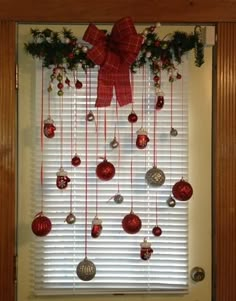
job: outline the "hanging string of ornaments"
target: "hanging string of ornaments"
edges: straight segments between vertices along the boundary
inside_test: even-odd
[[[77,38],[70,29],[63,28],[61,32],[56,32],[48,28],[41,31],[37,29],[31,29],[32,40],[24,45],[26,52],[33,57],[42,61],[41,142],[41,149],[42,159],[40,176],[41,180],[42,200],[41,212],[37,213],[32,223],[32,231],[37,236],[45,236],[50,233],[52,226],[51,220],[43,214],[43,201],[44,180],[43,165],[44,139],[48,139],[53,143],[54,136],[59,135],[60,139],[60,151],[59,170],[55,172],[56,180],[55,186],[62,191],[70,184],[71,180],[63,166],[63,110],[66,105],[64,96],[69,89],[73,89],[78,93],[84,85],[86,90],[85,145],[85,258],[77,265],[77,274],[80,279],[86,281],[92,280],[96,273],[96,268],[93,262],[87,259],[88,248],[87,244],[88,210],[88,123],[94,122],[96,135],[96,154],[98,158],[98,128],[103,130],[104,152],[94,171],[98,179],[102,181],[109,181],[119,173],[121,162],[120,150],[121,146],[118,125],[118,106],[125,106],[132,103],[132,109],[126,120],[130,124],[131,162],[130,170],[131,202],[130,213],[125,216],[121,222],[124,232],[132,235],[138,233],[142,226],[142,220],[133,212],[133,144],[141,151],[145,151],[150,139],[143,123],[145,93],[143,90],[142,103],[142,126],[137,131],[136,141],[134,137],[134,126],[139,117],[136,113],[133,106],[133,88],[130,75],[147,66],[150,68],[153,79],[153,89],[155,97],[155,103],[153,103],[153,165],[144,176],[147,185],[156,190],[165,183],[165,173],[157,165],[157,151],[156,130],[157,118],[165,104],[165,94],[162,88],[162,73],[166,71],[172,88],[172,83],[183,78],[177,67],[182,63],[183,55],[194,49],[195,59],[195,66],[200,67],[204,62],[204,47],[201,37],[201,27],[196,26],[193,33],[188,34],[183,32],[177,31],[167,35],[163,38],[159,38],[156,26],[149,26],[141,33],[137,33],[131,17],[125,17],[115,23],[110,33],[105,30],[100,30],[93,24],[89,24],[82,39]],[[114,90],[116,103],[114,139],[109,143],[112,149],[118,148],[118,164],[117,169],[107,158],[107,108],[111,104]],[[79,156],[76,142],[78,121],[78,103],[74,112],[71,107],[71,119],[74,118],[74,125],[71,123],[71,170],[80,168],[81,160]],[[171,202],[167,203],[170,207],[174,207],[175,200],[186,201],[191,198],[193,190],[190,184],[182,178],[172,186]],[[99,65],[97,83],[97,95],[95,106],[98,110],[103,110],[103,121],[98,125],[98,113],[95,117],[91,108],[91,69]],[[48,97],[48,111],[45,120],[43,116],[43,98],[44,92],[43,79],[43,70],[46,68],[50,70],[50,76],[47,89]],[[92,221],[91,234],[93,238],[100,237],[102,230],[102,220],[97,217],[97,202],[98,186],[96,182],[96,215]],[[56,93],[59,100],[59,124],[55,126],[51,111],[51,92]],[[150,241],[149,243],[146,236],[140,246],[140,258],[147,261],[153,252]],[[72,211],[72,196],[73,190],[70,186],[70,211],[66,219],[67,224],[72,224],[76,222],[76,218]],[[120,192],[119,179],[117,193],[112,197],[117,204],[123,203],[123,197]],[[152,231],[154,236],[159,236],[163,233],[157,222],[157,204],[156,207],[156,224]],[[170,135],[174,137],[178,135],[177,130],[173,127],[171,119]],[[86,82],[82,82],[78,75],[85,71]],[[145,84],[146,78],[143,72],[143,81]],[[69,74],[73,74],[71,79]]]

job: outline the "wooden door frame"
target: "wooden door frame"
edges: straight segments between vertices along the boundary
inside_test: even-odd
[[[0,0],[0,104],[0,189],[1,193],[0,204],[0,236],[1,242],[0,251],[0,300],[13,301],[16,295],[15,290],[15,272],[14,257],[16,253],[16,246],[17,170],[17,101],[15,86],[16,45],[17,22],[26,22],[87,23],[91,22],[100,23],[113,23],[123,16],[124,11],[137,23],[153,23],[157,22],[170,23],[214,23],[217,29],[216,70],[215,93],[213,99],[213,167],[212,177],[213,181],[212,191],[213,197],[213,248],[214,252],[213,269],[214,280],[213,297],[214,301],[231,301],[236,300],[235,272],[236,268],[236,242],[235,238],[236,228],[236,187],[235,183],[236,175],[236,90],[235,86],[236,78],[236,2],[229,0],[222,1],[208,0],[177,0],[173,2],[164,0],[154,0],[150,2],[141,0],[104,0],[96,1],[81,0],[77,2],[73,0],[36,1],[26,0]]]

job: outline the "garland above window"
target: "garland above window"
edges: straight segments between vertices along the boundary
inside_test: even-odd
[[[134,72],[145,64],[149,65],[154,75],[153,79],[155,87],[159,90],[160,73],[163,69],[169,73],[169,81],[171,82],[182,77],[178,71],[178,66],[182,61],[183,55],[194,49],[195,59],[195,66],[200,67],[204,62],[204,46],[202,41],[201,26],[196,26],[193,33],[188,34],[184,32],[176,31],[167,35],[163,38],[159,37],[155,26],[151,26],[146,28],[143,32],[137,35],[142,37],[142,44],[139,52],[135,59],[130,66],[131,71]],[[94,60],[91,60],[88,53],[94,46],[89,44],[83,39],[79,39],[74,35],[70,29],[63,28],[61,32],[56,32],[48,28],[41,31],[37,29],[31,29],[32,41],[25,44],[25,50],[34,58],[38,58],[42,60],[43,66],[47,68],[62,67],[69,70],[76,70],[80,68],[86,70],[95,66]],[[106,39],[105,43],[110,40],[111,36],[106,30],[100,30]],[[116,46],[114,43],[113,48],[111,45],[105,46],[116,53]],[[124,18],[116,23],[127,21],[131,22],[129,18]]]

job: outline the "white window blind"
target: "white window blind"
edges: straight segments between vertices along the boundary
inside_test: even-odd
[[[44,150],[43,155],[44,169],[43,204],[44,214],[52,220],[52,231],[46,236],[33,238],[32,269],[34,281],[34,290],[36,294],[54,294],[141,293],[185,293],[188,289],[188,202],[176,201],[176,207],[169,207],[167,203],[173,184],[183,177],[188,180],[188,85],[187,62],[178,67],[183,79],[173,82],[172,117],[171,116],[171,87],[166,73],[162,71],[162,83],[161,87],[165,94],[165,103],[163,109],[157,112],[156,127],[156,148],[157,167],[164,171],[166,178],[164,185],[157,188],[150,187],[145,180],[145,174],[153,165],[154,121],[155,93],[153,85],[153,76],[146,67],[145,91],[143,87],[144,76],[141,70],[134,74],[134,110],[138,116],[138,121],[134,125],[134,144],[131,148],[131,124],[126,120],[132,109],[131,104],[120,108],[116,114],[116,100],[112,100],[111,106],[106,109],[107,118],[106,147],[107,159],[116,167],[116,175],[112,180],[104,182],[96,178],[96,165],[102,161],[99,157],[104,156],[104,108],[95,109],[97,79],[97,68],[91,70],[91,97],[88,101],[88,110],[92,110],[97,120],[88,122],[88,206],[87,248],[88,258],[96,265],[96,276],[90,281],[81,281],[76,274],[76,266],[85,258],[85,144],[86,100],[85,75],[83,71],[75,73],[84,85],[82,89],[64,88],[63,110],[61,110],[61,101],[57,94],[56,85],[51,93],[50,104],[51,116],[56,127],[55,136],[52,140],[44,137]],[[36,88],[34,120],[36,124],[34,139],[35,151],[32,173],[33,196],[32,201],[32,217],[41,210],[40,166],[41,162],[40,131],[41,90],[42,88],[40,63],[36,68]],[[142,229],[136,234],[127,234],[122,227],[122,220],[130,211],[132,197],[134,213],[138,215],[142,221]],[[60,167],[61,141],[61,116],[63,120],[63,168],[67,171],[71,180],[66,190],[61,190],[56,187],[56,173]],[[140,150],[135,147],[136,131],[143,125],[148,133],[150,140],[146,149]],[[92,221],[96,214],[96,198],[98,216],[103,222],[103,229],[100,237],[93,239],[90,234]],[[140,259],[140,244],[146,236],[154,251],[148,262]],[[47,98],[48,100],[47,88],[52,70],[44,70],[44,120],[48,116]],[[71,149],[71,140],[74,148],[76,140],[78,154],[81,159],[81,165],[77,167],[71,166],[71,157],[75,153]],[[68,224],[64,221],[70,210],[70,200],[76,219],[75,224]],[[156,224],[156,215],[163,234],[156,238],[152,233],[152,229]],[[118,186],[124,200],[121,204],[115,203],[113,197],[117,192]],[[117,137],[120,143],[120,148],[111,148],[110,143],[114,137],[115,127]],[[171,118],[179,134],[175,137],[170,136]],[[73,74],[68,72],[68,77],[73,79]],[[96,135],[98,136],[98,150],[96,146]],[[96,134],[96,124],[99,126]]]

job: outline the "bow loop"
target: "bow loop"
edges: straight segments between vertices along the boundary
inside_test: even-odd
[[[93,45],[93,48],[88,50],[87,55],[94,63],[100,66],[98,77],[98,85],[96,106],[109,106],[112,98],[113,91],[113,87],[115,87],[116,95],[117,100],[121,106],[132,102],[132,94],[129,76],[130,66],[135,60],[141,48],[141,45],[143,40],[141,36],[137,34],[136,30],[130,17],[126,17],[116,22],[113,27],[110,35],[106,35],[104,31],[100,30],[93,24],[89,25],[84,35],[83,39]]]

